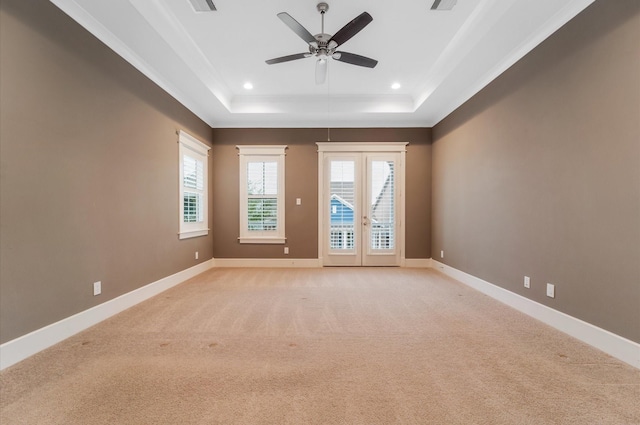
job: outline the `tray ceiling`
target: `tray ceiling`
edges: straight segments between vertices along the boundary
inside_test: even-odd
[[[212,127],[432,127],[590,4],[594,0],[461,0],[449,11],[430,10],[433,0],[397,0],[391,3],[356,0],[330,3],[325,18],[325,33],[333,34],[363,11],[372,15],[373,21],[339,49],[376,59],[380,63],[372,69],[350,65],[330,59],[327,81],[322,85],[315,85],[315,59],[309,58],[268,66],[264,60],[308,50],[306,44],[275,15],[286,11],[313,34],[320,33],[321,19],[313,0],[213,0],[218,11],[196,13],[188,0],[50,0]],[[392,89],[392,83],[400,83],[400,88]],[[251,83],[252,89],[245,89],[245,83]]]

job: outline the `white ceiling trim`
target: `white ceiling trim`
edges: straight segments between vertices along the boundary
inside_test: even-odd
[[[134,67],[171,96],[177,100],[210,126],[215,127],[216,121],[209,110],[201,105],[200,103],[188,96],[162,76],[155,68],[151,66],[128,46],[103,25],[74,0],[49,0],[79,24]]]
[[[443,104],[440,114],[435,115],[427,121],[429,127],[433,127],[444,118],[463,104],[521,59],[532,50],[555,32],[588,6],[596,0],[571,0],[566,2],[564,6],[527,38],[522,42],[500,61],[473,82],[467,86],[466,90],[460,91],[459,95],[453,98],[451,102]],[[525,2],[529,0],[519,0]]]
[[[165,41],[171,48],[196,75],[225,108],[230,111],[232,92],[225,84],[221,83],[223,80],[220,74],[210,62],[176,17],[170,10],[162,6],[158,0],[128,0],[133,6],[155,31],[159,37]]]
[[[416,98],[414,110],[418,109],[448,77],[460,64],[469,53],[473,49],[477,46],[481,39],[492,29],[496,22],[500,20],[508,8],[502,0],[502,6],[495,7],[499,0],[483,0],[476,8],[444,50],[432,68],[430,74],[425,78],[425,82],[418,88],[418,94]]]
[[[319,97],[310,95],[308,96],[235,96],[232,101],[230,111],[235,114],[296,114],[302,111],[306,114],[328,117],[328,114],[342,114],[357,111],[365,114],[374,113],[414,113],[414,101],[412,97],[407,95],[384,96],[380,95],[332,96]]]
[[[411,91],[400,94],[354,95],[337,92],[315,90],[315,94],[297,95],[292,91],[285,95],[266,95],[252,95],[231,88],[224,79],[227,62],[215,63],[216,57],[208,57],[193,38],[182,11],[172,0],[116,0],[107,4],[97,0],[49,0],[204,121],[212,127],[432,127],[465,102],[595,0],[535,0],[481,0],[467,4],[466,13],[457,17],[458,30],[448,42],[439,31],[434,33],[439,43],[447,42],[438,57],[419,78],[420,83]],[[351,79],[343,80],[356,86],[361,81],[351,72]],[[442,30],[445,21],[456,16],[448,14],[438,21]],[[267,74],[253,62],[250,69]],[[419,15],[433,24],[433,16]],[[406,54],[421,54],[405,47]],[[380,46],[379,55],[384,56],[384,46]],[[379,81],[367,81],[376,85],[380,87]],[[360,84],[360,94],[364,86]]]

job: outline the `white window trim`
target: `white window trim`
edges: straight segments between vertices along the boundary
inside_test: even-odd
[[[208,192],[208,159],[210,147],[192,136],[181,130],[178,131],[179,157],[178,163],[179,167],[179,239],[185,239],[195,237],[208,235],[209,231],[208,216],[208,201],[209,197]],[[184,173],[183,158],[184,154],[189,154],[203,161],[203,208],[202,212],[203,216],[203,221],[194,223],[184,223]]]
[[[406,147],[409,142],[381,142],[377,143],[363,142],[316,142],[318,152],[333,152],[331,153],[340,152],[406,152]]]
[[[240,205],[240,229],[238,241],[244,244],[286,244],[285,229],[285,153],[286,145],[239,145],[235,147],[240,151],[238,153],[240,161],[239,171]],[[248,202],[247,183],[247,163],[255,161],[276,161],[278,169],[277,218],[278,225],[276,231],[249,232],[248,227],[247,207]]]

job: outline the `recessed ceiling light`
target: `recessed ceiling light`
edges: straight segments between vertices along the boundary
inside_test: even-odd
[[[396,82],[391,85],[391,87],[392,89],[397,90],[400,88],[401,88],[401,84],[397,82]]]
[[[253,89],[253,86],[251,82],[246,82],[243,87],[245,88],[243,89],[249,90]]]

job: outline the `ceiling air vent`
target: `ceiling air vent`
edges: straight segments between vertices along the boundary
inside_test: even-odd
[[[189,0],[192,6],[196,12],[208,12],[215,11],[217,10],[212,0]]]
[[[450,10],[456,5],[457,1],[458,0],[434,0],[434,2],[431,8],[431,10],[440,10],[438,11]]]

